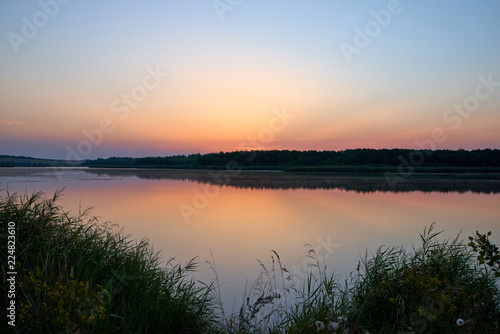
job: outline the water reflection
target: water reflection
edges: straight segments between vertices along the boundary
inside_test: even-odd
[[[478,230],[482,232],[493,231],[493,242],[499,244],[500,180],[417,179],[399,184],[396,191],[392,191],[383,177],[304,175],[277,173],[243,173],[227,178],[222,186],[214,186],[218,193],[200,208],[193,202],[198,194],[203,192],[207,185],[217,183],[210,173],[195,171],[154,170],[68,169],[0,169],[0,188],[8,188],[10,192],[43,191],[49,196],[57,189],[65,188],[61,205],[67,210],[77,212],[82,207],[94,206],[92,213],[100,216],[102,221],[110,221],[119,225],[135,239],[148,238],[165,259],[174,257],[183,263],[198,255],[201,264],[211,260],[211,253],[215,256],[225,302],[231,308],[235,300],[237,305],[248,285],[252,284],[259,271],[258,259],[268,263],[273,249],[277,251],[285,264],[300,277],[300,270],[307,261],[307,244],[320,249],[322,255],[330,248],[326,264],[340,276],[347,275],[356,268],[359,258],[367,251],[374,251],[381,245],[403,245],[410,250],[413,242],[418,243],[418,233],[435,221],[437,230],[446,230],[442,237],[454,237],[461,231],[464,238]],[[208,283],[214,277],[207,265],[202,267],[195,277]],[[183,203],[197,210],[187,223],[178,207]],[[335,246],[320,248],[325,242],[332,242]]]
[[[468,192],[490,194],[500,193],[500,175],[495,174],[489,175],[466,175],[452,174],[443,176],[429,175],[412,175],[411,177],[402,175],[393,175],[388,181],[384,176],[350,175],[327,175],[299,174],[276,172],[242,172],[229,174],[225,171],[168,170],[104,169],[90,169],[85,172],[101,177],[137,177],[143,179],[156,180],[167,179],[174,180],[195,181],[199,183],[226,186],[242,189],[311,189],[315,190],[322,189],[337,189],[362,193],[379,192],[392,192],[396,193],[417,191],[426,192],[461,193]]]

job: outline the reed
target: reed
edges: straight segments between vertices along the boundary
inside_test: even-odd
[[[35,193],[29,196],[8,195],[0,198],[0,209],[1,235],[7,235],[7,222],[16,222],[17,315],[18,319],[16,328],[17,332],[36,333],[149,333],[172,332],[205,333],[216,321],[213,300],[212,286],[198,284],[189,276],[198,267],[194,259],[184,265],[176,264],[173,259],[161,264],[158,253],[153,250],[146,239],[136,243],[115,226],[108,223],[100,223],[85,211],[73,216],[66,213],[56,204],[61,192],[57,192],[52,198],[45,199],[41,193]],[[2,318],[6,320],[6,294],[5,267],[2,267],[3,280],[1,286]],[[3,332],[14,332],[12,326],[6,326],[6,321],[2,321]],[[2,258],[7,259],[6,247],[1,247]]]
[[[500,329],[500,293],[494,271],[475,260],[476,252],[459,238],[439,240],[440,232],[435,232],[433,224],[420,234],[421,246],[408,251],[401,247],[381,247],[372,254],[367,252],[349,278],[342,280],[329,271],[311,247],[307,255],[313,259],[306,278],[301,280],[294,276],[282,265],[277,252],[271,256],[272,264],[269,268],[261,265],[263,269],[237,316],[229,317],[231,326],[226,326],[226,333],[404,333],[498,333]],[[260,317],[249,313],[263,298],[269,300],[268,309],[259,309]],[[274,322],[262,321],[273,316]],[[279,302],[293,299],[293,303]],[[268,296],[279,296],[271,301]]]

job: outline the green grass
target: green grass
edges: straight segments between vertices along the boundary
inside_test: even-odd
[[[260,263],[261,275],[245,292],[241,308],[229,312],[222,307],[219,279],[214,259],[209,263],[215,274],[213,282],[206,284],[196,282],[190,273],[198,268],[194,260],[182,266],[172,260],[161,264],[159,256],[145,240],[136,242],[125,236],[116,226],[100,223],[85,212],[72,216],[64,212],[57,204],[59,193],[47,199],[38,193],[31,196],[6,195],[0,198],[0,232],[4,240],[8,233],[8,221],[16,224],[17,313],[16,330],[23,333],[332,333],[328,326],[334,326],[337,333],[481,333],[500,333],[500,296],[494,271],[478,262],[473,248],[457,238],[440,240],[432,225],[420,235],[421,246],[408,251],[402,248],[381,248],[363,258],[348,280],[341,280],[326,268],[312,247],[307,254],[311,261],[303,280],[288,270],[277,253],[273,251],[270,263]],[[1,333],[16,333],[6,322],[7,294],[7,247],[2,247],[1,312]],[[457,319],[463,319],[463,324],[457,325]],[[482,244],[491,245],[481,238]]]
[[[272,267],[262,271],[261,278],[255,289],[260,297],[281,296],[272,301],[272,306],[245,328],[259,328],[253,332],[292,333],[333,333],[328,328],[329,324],[337,328],[336,333],[440,333],[500,333],[500,292],[496,283],[495,272],[479,264],[475,259],[476,254],[469,246],[458,239],[438,240],[439,232],[435,233],[432,225],[420,235],[421,246],[409,252],[402,248],[383,247],[361,260],[356,271],[351,274],[351,279],[342,282],[327,271],[312,249],[308,254],[314,261],[305,280],[299,281],[283,266],[276,253],[272,257]],[[245,318],[245,306],[240,312],[239,321],[249,323],[248,304]],[[295,301],[291,306],[281,301],[288,295],[289,299],[293,295]],[[274,316],[275,322],[271,324],[256,320]],[[457,325],[460,318],[464,324]],[[253,303],[258,303],[258,299],[253,298]],[[252,290],[248,297],[254,296]]]
[[[350,293],[351,310],[349,315],[352,320],[351,326],[355,328],[365,328],[378,331],[400,333],[412,331],[430,333],[495,333],[499,328],[499,292],[495,285],[495,279],[493,275],[479,267],[470,248],[458,239],[439,241],[435,238],[441,233],[434,233],[432,224],[420,237],[422,244],[419,248],[410,253],[401,248],[380,248],[370,259],[365,258],[361,275]],[[456,324],[457,319],[463,319],[465,323],[462,327]]]
[[[17,316],[17,330],[21,332],[44,333],[203,333],[215,323],[212,287],[195,284],[194,280],[188,278],[189,273],[196,268],[196,263],[192,261],[183,266],[170,261],[164,264],[160,263],[159,256],[144,239],[138,243],[123,235],[115,226],[98,223],[96,219],[87,217],[86,212],[73,217],[67,214],[57,205],[58,193],[52,198],[45,199],[39,193],[21,197],[13,195],[0,198],[0,218],[2,235],[6,235],[8,222],[16,222]],[[7,288],[5,280],[6,269],[4,264],[2,271],[1,300],[2,332],[15,332],[5,323],[6,316]],[[7,258],[5,243],[2,242],[2,260]]]

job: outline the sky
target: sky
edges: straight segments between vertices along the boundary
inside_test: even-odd
[[[91,159],[115,156],[158,156],[253,149],[338,150],[357,148],[461,149],[500,148],[500,1],[348,0],[343,1],[311,0],[186,0],[142,1],[48,0],[30,1],[0,0],[0,154],[59,159]]]

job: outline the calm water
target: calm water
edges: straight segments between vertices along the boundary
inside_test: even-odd
[[[483,232],[492,231],[494,243],[500,243],[500,180],[422,179],[399,183],[391,189],[383,177],[343,177],[300,175],[277,173],[246,173],[224,177],[222,185],[216,181],[217,177],[205,172],[187,171],[111,170],[24,168],[0,169],[0,189],[19,193],[43,191],[49,196],[57,189],[65,188],[62,203],[65,208],[76,213],[81,208],[94,207],[92,213],[102,220],[119,224],[126,233],[137,239],[148,238],[166,259],[175,257],[181,264],[198,255],[201,266],[195,278],[208,282],[214,277],[205,261],[211,260],[211,252],[215,258],[219,280],[224,283],[221,290],[226,306],[239,305],[246,284],[251,285],[260,271],[258,259],[267,264],[271,262],[272,249],[277,252],[288,269],[298,278],[302,277],[308,262],[307,251],[311,246],[324,259],[328,267],[340,276],[347,275],[356,268],[360,257],[367,250],[374,251],[381,245],[403,245],[408,248],[419,241],[418,233],[435,221],[437,230],[445,230],[443,237],[454,237],[459,233],[464,238],[478,230]]]

